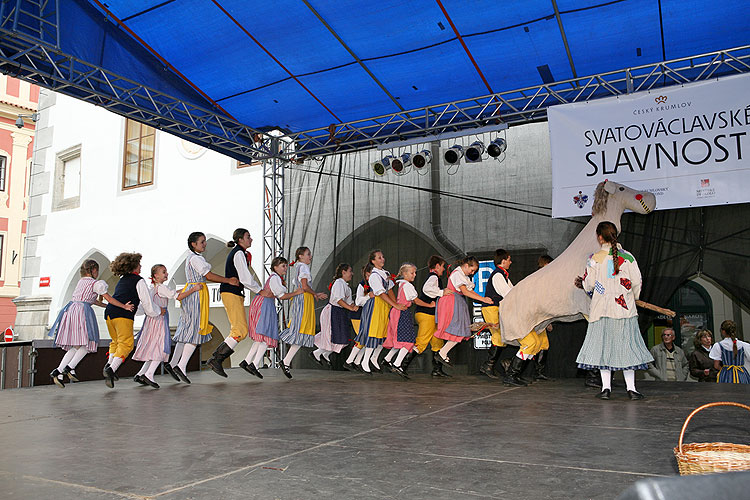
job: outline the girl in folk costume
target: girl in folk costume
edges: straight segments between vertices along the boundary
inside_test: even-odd
[[[482,297],[473,291],[474,284],[470,276],[476,272],[479,266],[478,261],[474,256],[468,256],[457,262],[457,268],[451,273],[447,288],[454,292],[439,299],[436,308],[437,329],[435,336],[446,341],[436,356],[436,360],[445,366],[452,366],[448,354],[452,348],[460,342],[473,336],[470,330],[471,318],[465,296],[479,302],[491,304],[493,300],[488,297]]]
[[[717,382],[722,383],[735,383],[750,384],[750,344],[736,339],[736,324],[730,320],[725,320],[720,327],[720,331],[723,338],[720,342],[715,343],[710,352],[709,357],[714,360],[714,366],[716,370],[720,370],[717,378]]]
[[[228,377],[221,364],[233,353],[237,344],[248,336],[248,327],[244,306],[245,288],[257,294],[261,291],[261,287],[253,277],[249,270],[252,257],[248,250],[253,241],[247,229],[239,228],[233,232],[232,241],[228,242],[227,246],[233,248],[227,257],[225,267],[225,276],[238,278],[241,284],[237,286],[226,283],[220,284],[220,293],[230,326],[229,336],[218,346],[207,363],[215,373],[223,377]]]
[[[414,316],[418,326],[416,341],[414,348],[405,358],[401,365],[405,373],[409,365],[416,355],[423,353],[427,350],[428,344],[431,348],[433,361],[431,376],[436,377],[451,377],[443,369],[443,365],[436,361],[436,355],[443,346],[445,341],[434,336],[437,328],[435,316],[435,306],[427,307],[417,305]],[[446,260],[437,255],[432,255],[428,260],[427,265],[430,273],[423,284],[419,298],[422,302],[435,304],[438,298],[454,292],[448,289],[441,289],[440,278],[444,273],[447,266]]]
[[[371,373],[370,364],[371,362],[376,371],[381,371],[378,362],[378,356],[383,347],[383,343],[387,335],[389,313],[392,306],[401,311],[408,309],[405,305],[397,303],[393,290],[394,284],[390,274],[384,268],[385,258],[381,250],[374,250],[369,254],[368,261],[374,266],[368,281],[374,297],[366,302],[362,309],[361,322],[359,332],[355,340],[365,346],[365,352],[362,358],[361,367],[364,372]]]
[[[414,318],[409,308],[413,302],[418,306],[430,308],[435,306],[435,301],[427,302],[420,299],[413,283],[416,277],[416,265],[409,263],[403,263],[399,270],[399,275],[402,279],[398,280],[399,289],[396,303],[406,306],[406,310],[402,311],[395,308],[390,310],[387,337],[384,343],[384,348],[391,349],[385,358],[384,364],[390,367],[392,371],[405,378],[409,378],[405,371],[401,366],[406,356],[413,351],[417,336],[414,326]],[[395,361],[392,361],[395,356]]]
[[[617,227],[610,220],[598,223],[596,231],[598,241],[602,249],[589,257],[584,277],[576,279],[575,284],[583,289],[592,296],[586,337],[577,358],[578,367],[586,370],[599,369],[602,381],[602,392],[596,396],[605,400],[611,399],[611,370],[623,370],[629,396],[631,400],[643,399],[643,395],[637,392],[635,385],[635,369],[646,369],[653,358],[645,345],[639,329],[635,302],[639,297],[642,283],[641,274],[635,259],[617,243]]]
[[[321,322],[321,331],[315,337],[316,350],[311,352],[311,356],[319,364],[324,365],[324,359],[329,369],[331,366],[330,355],[334,352],[338,353],[349,344],[351,330],[350,313],[357,312],[360,308],[355,305],[348,282],[352,279],[353,273],[351,265],[343,263],[337,266],[334,281],[331,286],[329,304],[322,310],[320,318]]]
[[[162,314],[161,309],[153,305],[147,284],[140,275],[141,269],[141,253],[120,253],[109,266],[112,273],[121,277],[116,286],[113,297],[122,303],[130,303],[137,309],[139,304],[147,316],[155,317]],[[116,371],[133,349],[134,342],[133,325],[135,312],[118,307],[113,303],[109,303],[105,309],[105,319],[111,339],[108,362],[103,369],[105,384],[110,388],[114,388],[114,382],[120,378],[116,376]]]
[[[211,272],[211,266],[201,254],[205,251],[207,245],[205,235],[201,232],[194,232],[189,235],[187,242],[190,253],[185,263],[185,274],[187,282],[183,291],[197,284],[202,285],[198,293],[187,296],[181,302],[181,313],[178,325],[173,340],[177,343],[170,363],[165,365],[165,370],[175,378],[189,384],[190,380],[186,377],[187,363],[198,345],[210,341],[213,326],[208,323],[209,311],[209,296],[208,289],[205,283],[209,281],[239,286],[239,279],[235,277],[224,277]]]
[[[254,297],[250,307],[248,322],[249,336],[254,341],[246,358],[238,365],[249,373],[261,379],[264,378],[258,369],[262,366],[263,357],[268,347],[274,348],[278,346],[279,334],[279,321],[274,298],[281,300],[287,300],[304,293],[303,289],[299,288],[293,292],[287,293],[284,277],[287,273],[288,265],[287,260],[283,257],[275,257],[271,264],[271,274],[268,278],[262,290]]]
[[[71,382],[79,382],[75,369],[77,365],[88,352],[96,352],[99,341],[99,331],[95,315],[91,305],[106,306],[97,298],[100,296],[116,307],[121,308],[125,311],[131,312],[136,308],[129,302],[124,304],[107,294],[108,286],[105,281],[97,280],[99,273],[99,264],[94,260],[85,260],[80,269],[81,278],[75,288],[71,300],[59,313],[48,335],[54,337],[55,345],[67,351],[59,365],[50,375],[54,383],[60,387],[64,387],[63,379],[66,374]]]
[[[362,275],[364,279],[359,283],[356,293],[355,304],[359,309],[351,314],[351,320],[354,331],[357,336],[360,329],[362,310],[368,300],[375,296],[370,287],[369,280],[373,267],[371,263],[367,263],[362,269]],[[364,345],[355,341],[350,353],[344,365],[345,368],[350,371],[361,371],[361,360],[364,355]]]
[[[134,381],[142,385],[149,385],[154,388],[160,388],[154,379],[154,374],[159,365],[169,359],[171,344],[169,324],[169,316],[167,310],[169,299],[182,300],[186,297],[200,290],[203,285],[197,284],[181,292],[171,289],[166,285],[168,274],[166,267],[160,263],[151,267],[151,280],[154,285],[150,293],[153,305],[163,311],[162,315],[154,317],[147,316],[137,336],[137,345],[132,357],[133,361],[143,361],[144,363],[140,371],[134,376]]]
[[[315,299],[322,300],[328,298],[327,294],[315,292],[310,285],[312,278],[309,267],[312,261],[312,255],[310,249],[306,247],[299,247],[295,253],[296,262],[292,263],[297,273],[294,280],[295,288],[303,290],[304,294],[293,298],[290,309],[290,320],[287,328],[280,335],[280,339],[291,346],[281,363],[281,369],[287,378],[292,378],[289,366],[300,347],[313,347],[316,332]]]

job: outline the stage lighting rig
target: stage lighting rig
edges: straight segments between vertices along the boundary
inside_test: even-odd
[[[507,148],[507,143],[504,138],[499,138],[494,139],[487,148],[487,152],[490,157],[494,158],[498,158],[501,154],[505,152]]]
[[[404,170],[405,166],[403,161],[402,161],[401,157],[393,157],[390,164],[392,169],[394,173],[399,174],[401,174]]]
[[[418,153],[414,154],[411,159],[412,163],[416,169],[422,169],[431,162],[431,152],[428,150],[423,150]]]
[[[482,154],[484,153],[485,149],[483,142],[479,141],[474,141],[466,150],[465,155],[467,163],[472,163],[481,162],[482,158]]]
[[[444,159],[447,164],[452,165],[459,163],[464,154],[463,148],[460,144],[456,144],[444,152]]]

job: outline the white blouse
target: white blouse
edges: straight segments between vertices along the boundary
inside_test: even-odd
[[[167,299],[174,299],[176,300],[181,291],[174,290],[170,289],[167,285],[161,283],[154,286],[157,296]]]
[[[249,270],[246,254],[244,251],[239,251],[234,254],[233,263],[238,273],[239,280],[244,287],[245,288],[250,290],[255,293],[258,293],[263,288],[255,280]]]
[[[305,278],[308,280],[308,285],[311,286],[312,277],[310,269],[308,265],[301,262],[296,262],[295,267],[297,274],[297,280],[301,282],[302,279]]]
[[[369,283],[373,293],[377,296],[390,290],[394,287],[395,283],[391,280],[389,272],[383,269],[378,269],[376,268],[372,270],[369,280]],[[387,284],[385,289],[383,285],[384,281]]]
[[[423,290],[424,294],[431,298],[437,298],[443,296],[443,291],[439,285],[439,280],[438,276],[434,275],[430,275],[423,285]]]
[[[144,279],[139,279],[136,285],[136,290],[140,303],[138,309],[137,314],[144,313],[148,316],[155,317],[161,315],[161,308],[153,304],[148,286]]]
[[[716,360],[721,360],[721,347],[729,351],[733,351],[733,343],[731,338],[725,338],[722,340],[714,344],[709,353],[709,358]],[[750,372],[750,344],[738,339],[737,342],[737,347],[738,351],[744,349],[744,358],[745,362],[744,365]]]
[[[419,296],[416,289],[412,283],[406,280],[398,280],[397,284],[401,287],[399,291],[403,288],[405,301],[406,300],[410,302]]]
[[[468,290],[474,290],[474,284],[472,280],[464,273],[463,269],[459,266],[456,270],[453,271],[449,279],[456,289],[460,291],[461,285],[466,286]]]
[[[369,294],[364,293],[364,286],[360,283],[357,288],[356,294],[355,305],[360,307],[364,306],[369,298],[370,300]]]
[[[278,298],[282,296],[287,293],[287,288],[283,285],[281,277],[277,274],[273,273],[269,280],[269,287],[274,296]]]
[[[93,291],[98,295],[103,295],[107,293],[108,291],[108,285],[105,281],[101,280],[96,280],[93,286]]]
[[[211,266],[205,259],[202,255],[198,254],[193,254],[189,259],[189,263],[193,269],[197,272],[202,276],[206,276],[211,270]]]
[[[507,282],[504,276],[499,272],[493,276],[492,280],[492,284],[495,290],[500,296],[504,298],[509,292],[513,287],[513,285],[509,278]]]
[[[583,282],[583,289],[592,295],[592,300],[588,320],[590,322],[596,321],[604,317],[620,319],[633,317],[637,316],[635,301],[639,298],[642,280],[640,271],[634,257],[618,245],[618,255],[623,260],[618,274],[614,276],[614,266],[612,257],[610,253],[611,249],[609,244],[604,244],[599,252],[591,255],[588,260]]]
[[[333,284],[330,291],[330,296],[329,303],[334,306],[341,307],[338,303],[339,300],[343,300],[349,305],[353,304],[352,295],[351,289],[346,281],[342,278],[338,278]]]

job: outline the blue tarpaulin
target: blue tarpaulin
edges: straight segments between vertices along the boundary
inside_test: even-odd
[[[62,51],[194,104],[215,109],[215,104],[240,122],[255,128],[278,127],[291,131],[300,131],[436,104],[541,84],[550,78],[555,81],[604,72],[744,45],[750,41],[750,3],[734,0],[693,1],[687,0],[558,0],[559,23],[553,1],[384,0],[374,1],[277,0],[272,2],[237,0],[62,0],[60,35]],[[562,33],[566,36],[570,53],[568,57]]]

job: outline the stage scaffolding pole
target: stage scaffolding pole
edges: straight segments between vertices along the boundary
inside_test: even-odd
[[[264,201],[263,214],[263,248],[264,280],[272,273],[271,264],[274,258],[284,254],[284,162],[280,157],[280,140],[274,136],[271,140],[271,158],[263,162]],[[282,331],[286,324],[286,312],[282,301],[275,301],[279,325]],[[275,349],[270,349],[271,362],[274,367],[279,367]],[[285,346],[279,341],[279,355],[283,356],[285,352]]]

